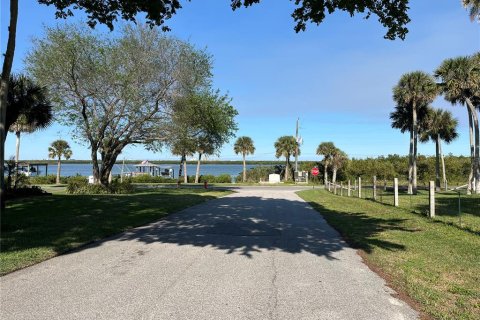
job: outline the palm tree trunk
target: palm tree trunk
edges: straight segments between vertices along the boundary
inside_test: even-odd
[[[333,166],[332,179],[332,183],[335,184],[336,182],[337,170],[337,166],[335,165]]]
[[[439,151],[441,160],[442,170],[442,178],[445,192],[446,190],[447,192],[447,186],[446,171],[444,155],[443,154],[441,141],[440,140],[439,147]]]
[[[8,86],[15,50],[15,46],[18,11],[18,0],[10,0],[10,19],[8,31],[7,47],[5,52],[0,83],[0,158],[0,207],[5,209],[5,188],[4,173],[5,145],[5,141],[7,132],[6,123],[6,112],[7,102]]]
[[[471,111],[467,106],[469,125],[469,132],[470,152],[471,164],[470,169],[467,186],[467,194],[471,194],[472,193],[473,183],[474,165],[475,161],[474,156],[475,152],[474,137],[473,124],[473,120]]]
[[[441,154],[440,145],[441,143],[439,135],[437,135],[436,140],[436,154],[435,173],[435,177],[436,191],[440,191],[441,187],[440,178],[440,152]]]
[[[327,169],[328,169],[327,163],[325,163],[324,166],[324,185],[326,186],[328,179],[328,173]]]
[[[413,192],[413,152],[414,148],[413,127],[410,131],[410,139],[409,154],[409,158],[408,177],[408,194],[412,194]]]
[[[197,165],[195,180],[195,183],[199,183],[200,167],[200,165],[202,153],[199,152],[199,155]]]
[[[20,140],[21,132],[19,131],[17,131],[15,132],[16,136],[16,147],[15,162],[18,169],[19,156],[20,148]]]
[[[414,140],[412,163],[413,172],[412,177],[412,190],[413,194],[417,194],[417,148],[418,136],[417,115],[416,104],[417,103],[413,102],[413,111],[412,109],[413,118]]]
[[[246,156],[244,152],[243,154],[243,181],[245,184],[246,180]]]
[[[466,101],[469,109],[472,115],[473,124],[475,140],[474,151],[474,164],[473,168],[475,173],[473,174],[475,183],[472,187],[475,194],[480,194],[480,131],[478,117],[476,110],[471,101],[467,97]]]
[[[285,176],[285,181],[288,181],[289,177],[289,158],[287,155],[286,160]]]
[[[184,172],[184,183],[188,183],[188,178],[187,167],[186,156],[185,154],[185,158],[183,162]]]
[[[60,180],[61,166],[61,158],[59,155],[57,163],[57,169],[56,184],[60,184]]]

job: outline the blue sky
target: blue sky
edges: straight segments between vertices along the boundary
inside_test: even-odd
[[[172,30],[171,34],[208,50],[214,57],[214,86],[233,97],[233,104],[239,112],[237,136],[248,135],[254,139],[257,151],[250,159],[261,160],[273,160],[275,155],[273,144],[280,135],[294,135],[296,118],[300,118],[300,133],[304,139],[300,160],[314,160],[319,158],[315,153],[316,146],[323,141],[332,141],[352,157],[364,157],[395,153],[408,154],[408,136],[390,128],[389,114],[393,109],[392,88],[403,73],[418,70],[432,72],[445,58],[471,54],[480,50],[480,24],[470,22],[467,12],[461,5],[459,0],[433,0],[411,1],[409,32],[406,40],[383,40],[385,29],[373,18],[365,20],[360,17],[350,18],[347,14],[337,13],[328,17],[321,26],[309,25],[306,32],[296,34],[293,30],[294,23],[290,15],[295,5],[287,0],[262,0],[261,4],[232,12],[228,0],[194,0],[183,7],[168,23]],[[20,1],[19,21],[14,71],[23,70],[23,60],[31,45],[32,37],[42,37],[44,25],[53,25],[60,22],[54,18],[54,10],[31,0]],[[89,148],[72,140],[69,129],[56,124],[46,130],[22,136],[21,159],[46,159],[49,143],[59,137],[70,141],[75,159],[89,159]],[[468,154],[468,137],[466,111],[463,107],[450,105],[440,97],[435,101],[434,106],[451,110],[459,121],[459,139],[443,148],[445,153]],[[138,146],[127,148],[123,154],[126,159],[177,159],[166,150],[161,153],[151,153]],[[6,40],[8,16],[8,1],[1,1],[1,45],[4,52]],[[231,160],[239,159],[232,150],[233,140],[221,150],[220,159]],[[10,133],[6,143],[6,157],[15,153],[15,137]],[[428,155],[434,154],[433,144],[420,144],[419,153]],[[68,21],[79,21],[83,16],[78,13]]]

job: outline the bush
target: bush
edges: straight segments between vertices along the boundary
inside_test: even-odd
[[[37,186],[23,186],[13,189],[8,189],[7,192],[6,197],[7,199],[11,199],[20,197],[39,196],[47,195],[51,195],[51,193],[49,193]]]
[[[257,166],[259,167],[252,168],[246,171],[246,182],[251,182],[256,183],[262,181],[268,181],[268,178],[269,174],[276,173],[277,169],[273,166]],[[236,179],[237,182],[243,182],[243,173],[240,173]]]
[[[77,176],[61,177],[60,182],[63,184],[67,184],[71,182],[84,183],[88,182],[88,181],[87,177],[79,175],[75,175]]]
[[[215,182],[218,183],[231,183],[232,181],[232,177],[228,174],[222,174],[216,177],[215,178]]]
[[[121,182],[117,180],[112,181],[109,186],[104,186],[100,184],[89,184],[86,179],[81,180],[79,179],[72,179],[68,182],[67,189],[67,193],[72,194],[129,194],[134,192],[134,187],[129,180]]]
[[[29,180],[31,184],[38,184],[42,185],[51,184],[55,184],[56,182],[56,175],[47,175],[45,176],[31,176],[30,175]]]
[[[136,183],[175,183],[178,181],[175,179],[158,176],[153,176],[145,174],[146,175],[138,175],[130,178],[131,182]]]

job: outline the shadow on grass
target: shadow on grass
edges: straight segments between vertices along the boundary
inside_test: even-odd
[[[310,205],[323,215],[330,224],[342,234],[342,235],[353,248],[361,249],[370,254],[375,247],[391,251],[405,250],[405,246],[403,245],[384,240],[378,239],[377,236],[384,231],[395,230],[409,232],[415,232],[420,230],[405,228],[403,225],[406,219],[388,218],[375,218],[359,212],[346,212],[329,209],[318,203],[310,201]]]
[[[84,244],[160,219],[169,213],[178,211],[193,205],[217,198],[213,196],[209,196],[207,191],[182,191],[173,190],[160,193],[138,193],[130,195],[58,195],[18,199],[7,204],[7,210],[2,212],[1,227],[1,245],[3,253],[49,247],[57,253],[62,253]]]

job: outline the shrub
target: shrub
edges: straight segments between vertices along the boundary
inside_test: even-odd
[[[54,175],[47,175],[45,176],[30,176],[29,179],[30,183],[33,184],[55,184],[56,182],[56,176]]]
[[[222,174],[216,177],[215,178],[215,182],[218,183],[231,183],[232,181],[232,177],[228,174]]]
[[[11,199],[20,197],[39,196],[47,195],[51,195],[51,193],[49,193],[37,186],[24,186],[13,189],[8,189],[6,195],[6,199]]]
[[[61,183],[67,184],[71,182],[85,183],[89,181],[88,180],[87,177],[79,175],[74,175],[76,176],[62,177],[61,178]]]
[[[130,178],[132,183],[174,183],[178,180],[175,179],[158,176],[153,176],[145,174],[146,175],[138,175]]]
[[[246,171],[246,182],[254,182],[254,183],[262,181],[268,181],[268,178],[269,174],[276,173],[276,168],[272,166],[257,166],[259,167],[252,168]],[[237,182],[242,182],[243,180],[243,175],[241,172],[236,179]]]
[[[78,179],[73,179],[68,182],[67,189],[67,193],[72,194],[129,194],[134,192],[134,187],[129,180],[121,182],[117,180],[112,181],[109,186],[104,186],[100,184],[89,184],[86,179],[82,180]]]

